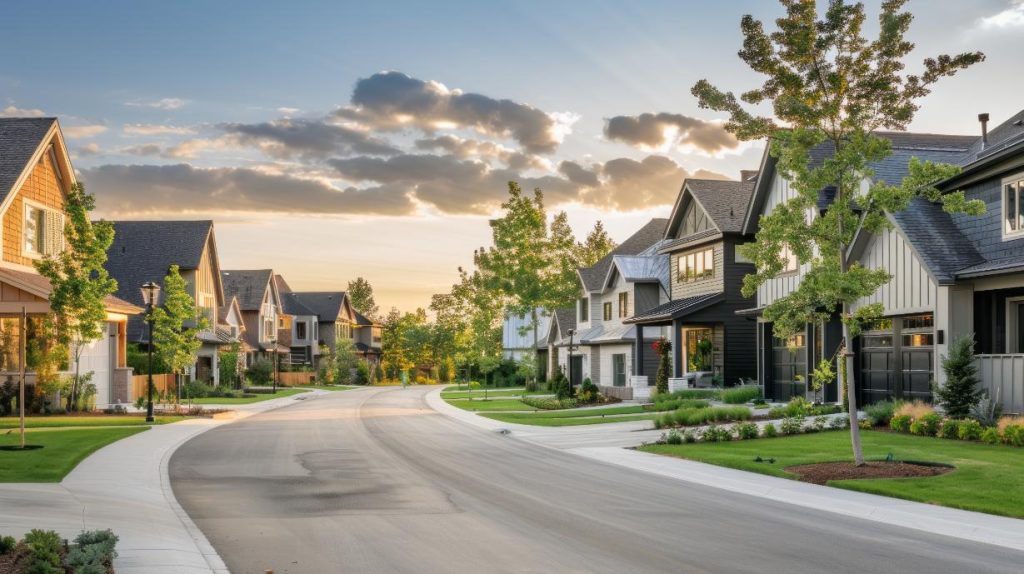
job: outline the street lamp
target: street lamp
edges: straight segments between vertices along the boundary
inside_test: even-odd
[[[576,333],[575,329],[569,329],[568,332],[569,336],[568,359],[568,369],[569,375],[568,379],[569,387],[569,392],[570,398],[573,394],[573,380],[572,375],[573,351],[574,347],[573,342],[573,338]]]
[[[279,357],[276,335],[273,335],[270,340],[272,348],[274,365],[274,370],[272,383],[273,393],[276,396],[278,379]]]
[[[160,290],[160,286],[156,282],[149,281],[142,285],[141,290],[146,307],[149,336],[148,339],[148,374],[147,397],[147,409],[146,422],[150,423],[154,422],[154,413],[153,396],[154,392],[153,373],[153,353],[154,341],[153,339],[154,319],[153,311],[157,303]]]

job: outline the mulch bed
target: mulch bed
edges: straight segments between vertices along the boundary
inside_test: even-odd
[[[860,468],[849,462],[830,462],[790,466],[785,468],[786,471],[798,475],[802,481],[823,485],[832,480],[891,478],[904,478],[925,477],[941,475],[952,471],[953,467],[944,465],[903,462],[869,462]]]

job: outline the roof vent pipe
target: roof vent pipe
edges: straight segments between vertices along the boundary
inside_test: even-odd
[[[981,124],[982,136],[982,149],[986,148],[988,144],[987,124],[989,120],[989,113],[982,113],[978,115],[978,119]]]

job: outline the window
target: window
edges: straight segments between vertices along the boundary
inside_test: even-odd
[[[781,256],[785,263],[782,270],[782,273],[794,272],[798,270],[799,262],[796,256],[788,246],[783,246],[781,253]]]
[[[628,303],[629,299],[627,292],[623,292],[618,295],[618,318],[624,318],[629,316],[628,307],[629,307]]]
[[[612,354],[612,361],[613,386],[620,387],[624,387],[626,383],[625,354]]]
[[[263,340],[270,340],[276,338],[276,333],[274,333],[274,323],[273,318],[269,317],[264,319],[263,332]]]
[[[1004,181],[1003,206],[1003,217],[1004,221],[1003,236],[1015,236],[1020,234],[1024,234],[1024,210],[1021,205],[1022,197],[1024,194],[1024,178],[1018,175],[1013,179]]]
[[[579,301],[579,310],[578,314],[580,322],[589,322],[589,298],[580,298]]]
[[[708,249],[679,256],[678,261],[678,272],[679,280],[684,283],[697,281],[714,277],[714,248],[708,248]]]
[[[606,321],[610,321],[612,318],[612,302],[605,302],[603,305],[603,319]]]
[[[303,321],[301,322],[296,322],[296,339],[307,339],[307,323]]]
[[[63,247],[63,215],[56,211],[46,209],[26,203],[25,208],[25,216],[23,224],[23,252],[27,255],[34,256],[53,255],[61,251]]]
[[[685,331],[687,372],[710,371],[712,366],[712,355],[713,347],[712,336],[713,332],[712,329],[691,329]]]

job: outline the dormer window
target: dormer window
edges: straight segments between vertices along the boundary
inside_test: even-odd
[[[685,283],[694,282],[714,277],[714,252],[713,247],[703,250],[679,256],[678,261],[678,276],[680,281]]]
[[[63,247],[63,214],[56,211],[43,208],[33,204],[26,203],[23,226],[23,253],[28,256],[35,257],[58,254]]]
[[[612,302],[605,302],[603,305],[603,321],[610,321],[612,318]]]
[[[629,297],[628,292],[623,292],[618,294],[618,318],[625,318],[629,316],[628,312],[629,304]]]
[[[1024,194],[1024,174],[1020,174],[1003,181],[1003,234],[1004,238],[1024,236],[1024,208],[1020,205]]]

